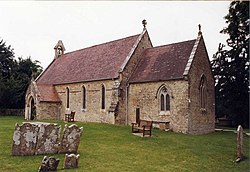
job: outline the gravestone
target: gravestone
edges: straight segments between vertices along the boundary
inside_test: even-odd
[[[58,151],[59,146],[59,142],[61,127],[56,124],[48,124],[50,123],[44,124],[44,123],[39,126],[39,131],[37,140],[36,153],[37,154],[56,154]]]
[[[80,141],[80,137],[83,131],[83,127],[79,128],[77,125],[73,124],[69,126],[66,123],[63,133],[63,138],[62,136],[61,144],[60,148],[59,153],[77,153],[78,148]]]
[[[237,129],[237,157],[236,162],[241,162],[239,161],[243,160],[243,129],[241,125],[239,125]]]
[[[24,123],[20,125],[18,124],[15,125],[15,130],[13,135],[12,154],[13,155],[33,155],[35,154],[37,139],[38,132],[39,130],[38,126],[30,123]]]
[[[76,154],[69,154],[71,155],[66,154],[65,156],[64,163],[64,169],[74,168],[78,168],[79,156],[80,156],[79,154],[75,155]]]
[[[44,157],[42,161],[41,166],[40,166],[38,171],[41,172],[50,172],[57,171],[58,163],[59,165],[60,160],[53,157],[49,157],[45,156]]]
[[[80,142],[80,137],[83,131],[82,127],[80,128],[74,124],[70,126],[65,125],[63,135],[60,141],[60,135],[61,127],[56,124],[53,124],[41,122],[26,122],[20,125],[16,123],[14,134],[13,136],[12,155],[22,155],[20,156],[27,155],[53,154],[60,153],[76,153]]]

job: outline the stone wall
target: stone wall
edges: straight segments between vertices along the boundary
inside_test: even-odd
[[[71,111],[75,111],[75,120],[78,121],[99,122],[102,123],[102,122],[107,123],[114,123],[114,114],[108,112],[112,101],[112,96],[113,92],[114,82],[113,80],[103,80],[101,81],[97,81],[80,83],[60,85],[55,86],[62,104],[60,111],[61,116],[59,117],[64,120],[64,114]],[[105,92],[106,96],[105,101],[105,109],[101,109],[101,93],[102,83],[105,87]],[[82,91],[84,86],[86,90],[86,109],[83,109],[83,95]],[[67,86],[69,89],[69,109],[66,108],[66,90]]]
[[[196,134],[203,134],[208,133],[214,131],[215,125],[215,103],[214,86],[214,82],[210,66],[210,63],[207,54],[204,42],[202,36],[200,42],[198,45],[196,53],[189,73],[190,91],[190,118],[189,133]],[[207,81],[207,89],[206,96],[207,94],[206,104],[206,108],[204,109],[201,108],[200,93],[199,89],[201,77],[203,75],[206,77]]]
[[[38,95],[37,97],[38,92],[36,87],[36,83],[33,81],[32,80],[26,92],[25,99],[25,119],[29,120],[31,117],[31,111],[30,102],[32,98],[34,101],[34,103],[35,107],[38,101]]]
[[[24,109],[0,109],[0,116],[24,116]]]
[[[153,47],[152,46],[147,30],[145,32],[142,36],[142,37],[135,50],[131,57],[127,63],[120,76],[120,83],[121,81],[120,88],[119,104],[118,111],[118,115],[116,119],[116,123],[122,124],[126,124],[128,122],[126,118],[127,112],[127,83],[132,74],[139,62],[142,57],[141,55],[145,49]]]
[[[176,132],[180,132],[187,133],[188,131],[188,102],[187,98],[188,94],[188,82],[184,80],[170,80],[172,81],[160,82],[143,83],[135,84],[131,84],[129,88],[128,105],[128,120],[129,124],[136,121],[136,108],[140,108],[140,119],[150,120],[157,121],[170,121],[170,129]],[[170,110],[163,114],[160,110],[160,98],[158,94],[159,88],[164,85],[165,85],[168,90],[170,94]]]
[[[36,119],[42,120],[43,119],[57,120],[60,119],[61,107],[60,103],[48,102],[37,102],[36,109]]]

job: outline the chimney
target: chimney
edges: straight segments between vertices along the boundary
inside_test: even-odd
[[[54,58],[56,59],[60,57],[60,56],[64,54],[65,48],[63,44],[62,40],[59,40],[55,47],[54,46],[55,53],[55,57]]]

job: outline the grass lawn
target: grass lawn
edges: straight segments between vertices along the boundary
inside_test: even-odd
[[[250,170],[249,151],[249,137],[244,136],[244,152],[245,160],[237,164],[234,162],[236,158],[236,135],[232,132],[218,132],[205,135],[196,136],[170,132],[165,132],[154,129],[152,138],[143,138],[132,135],[130,126],[121,126],[105,124],[75,122],[79,126],[83,126],[84,130],[79,147],[78,152],[80,156],[79,168],[71,170],[62,170],[63,164],[64,154],[53,155],[60,160],[58,171],[99,171],[97,172],[112,171],[116,172],[119,171],[168,171],[172,172],[179,171],[201,171],[222,172],[237,171],[244,172]],[[11,156],[12,139],[15,123],[20,123],[24,121],[21,117],[0,116],[0,171],[7,172],[5,171],[32,172],[37,171],[44,156]],[[63,125],[66,124],[62,121],[49,121]]]

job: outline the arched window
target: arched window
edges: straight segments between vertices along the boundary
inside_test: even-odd
[[[170,99],[169,94],[166,94],[166,111],[170,111]]]
[[[201,108],[204,108],[205,110],[206,106],[206,99],[207,99],[206,95],[207,97],[206,92],[206,88],[207,90],[206,85],[206,79],[205,75],[202,75],[200,83],[199,90],[200,94],[199,92],[200,96],[200,104]]]
[[[171,92],[167,89],[165,85],[161,86],[158,90],[159,100],[159,105],[160,111],[170,111],[170,94]]]
[[[165,95],[161,94],[160,102],[161,106],[161,111],[164,111],[164,105],[165,107],[164,103],[165,105],[164,100],[164,96]]]
[[[102,85],[101,94],[101,109],[105,109],[105,89],[104,85]]]
[[[69,108],[69,88],[67,86],[66,91],[66,108]]]
[[[82,88],[82,109],[86,109],[86,89],[83,85]]]

